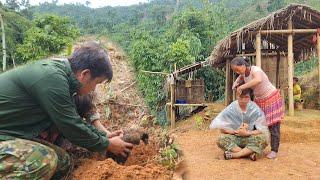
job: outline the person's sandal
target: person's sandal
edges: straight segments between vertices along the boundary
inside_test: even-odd
[[[232,152],[228,151],[226,151],[225,150],[224,155],[225,160],[229,160],[232,159]]]
[[[271,151],[267,156],[268,159],[276,159],[277,155],[277,153],[273,151]]]
[[[253,154],[250,154],[249,158],[253,161],[256,161],[257,159],[257,154],[255,153],[251,153]]]

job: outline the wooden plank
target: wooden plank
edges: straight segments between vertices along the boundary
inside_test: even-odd
[[[294,107],[293,90],[293,70],[294,72],[293,65],[293,35],[292,33],[288,35],[288,88],[289,86],[288,90],[289,106],[289,116],[294,116]],[[288,27],[290,31],[292,28],[292,21],[290,20],[288,24]]]
[[[261,67],[261,35],[259,32],[256,36],[256,66]]]

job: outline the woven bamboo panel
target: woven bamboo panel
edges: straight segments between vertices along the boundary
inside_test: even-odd
[[[204,80],[202,79],[197,79],[195,80],[178,80],[176,88],[176,100],[181,101],[181,100],[186,102],[184,103],[193,104],[204,103],[205,101],[205,97],[204,99],[205,93],[205,89]]]
[[[272,84],[276,86],[276,77],[277,61],[277,57],[275,56],[263,56],[262,59],[262,68],[267,75]],[[279,73],[279,77],[280,87],[283,88],[287,86],[288,86],[288,64],[287,57],[285,56],[281,56],[280,59]]]

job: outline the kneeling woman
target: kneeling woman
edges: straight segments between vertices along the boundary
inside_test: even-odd
[[[250,97],[249,90],[244,90],[241,95],[237,95],[237,100],[232,103],[221,112],[212,122],[210,126],[211,129],[217,128],[220,129],[223,134],[218,138],[217,143],[218,147],[219,147],[225,151],[224,154],[225,159],[233,159],[245,157],[249,157],[251,160],[255,161],[258,156],[262,155],[264,149],[267,147],[269,139],[269,133],[264,114],[260,108],[252,101],[251,102]]]

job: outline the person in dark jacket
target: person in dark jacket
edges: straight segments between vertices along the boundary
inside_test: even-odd
[[[47,131],[53,126],[66,138],[72,143],[85,148],[91,151],[101,152],[108,151],[117,155],[121,155],[125,156],[131,152],[132,144],[122,141],[119,136],[110,138],[103,132],[98,130],[89,124],[84,122],[77,112],[73,98],[76,94],[81,95],[85,95],[93,91],[97,84],[107,81],[111,81],[113,74],[112,69],[107,52],[102,49],[98,44],[90,42],[83,45],[75,50],[71,57],[67,60],[41,60],[30,63],[18,68],[5,72],[0,75],[0,179],[66,179],[68,174],[72,168],[70,156],[62,149],[50,143],[39,143],[37,138],[43,132]]]

